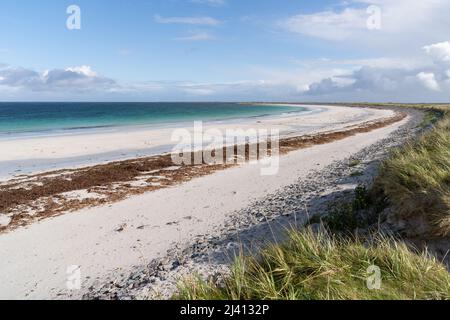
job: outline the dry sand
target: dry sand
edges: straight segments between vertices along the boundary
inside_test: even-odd
[[[109,271],[120,268],[125,274],[134,266],[162,256],[177,244],[186,243],[195,236],[205,234],[222,223],[232,212],[246,207],[256,200],[294,182],[314,170],[324,168],[335,161],[344,159],[364,148],[384,138],[408,121],[408,117],[401,122],[367,133],[363,133],[331,143],[293,152],[281,157],[279,174],[272,176],[261,176],[259,165],[244,165],[192,180],[184,184],[136,196],[114,204],[78,211],[34,224],[0,236],[0,298],[63,298],[69,295],[76,298],[81,296],[93,281],[101,281]],[[317,121],[308,131],[331,129],[392,115],[392,111],[386,110],[338,108],[332,108],[321,115],[311,115],[309,121]],[[80,266],[84,290],[66,292],[67,268],[74,265]],[[15,157],[26,156],[25,150],[34,144],[30,142],[14,154]],[[64,143],[52,140],[55,146]],[[59,150],[64,156],[69,151]],[[94,144],[87,147],[95,150]]]
[[[31,138],[19,138],[0,141],[0,181],[9,179],[14,176],[71,167],[79,167],[157,154],[171,151],[176,142],[170,140],[175,127],[163,127],[155,129],[143,126],[141,127],[112,129],[108,132],[101,131],[93,133],[53,136],[39,136]],[[313,111],[307,114],[300,114],[281,117],[255,118],[236,121],[204,122],[204,131],[212,128],[220,130],[224,133],[226,129],[279,129],[282,135],[295,135],[340,129],[348,125],[353,125],[366,121],[371,121],[383,117],[389,117],[394,113],[389,110],[380,110],[365,108],[355,108],[331,106],[306,106]],[[180,127],[192,132],[193,122]]]

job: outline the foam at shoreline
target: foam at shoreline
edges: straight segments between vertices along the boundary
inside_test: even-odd
[[[5,180],[17,175],[33,173],[52,170],[73,168],[147,156],[170,152],[175,143],[170,139],[175,128],[185,128],[192,131],[193,122],[172,125],[148,128],[148,126],[117,128],[113,130],[89,132],[81,134],[10,139],[6,140],[0,140],[0,147],[3,151],[0,155],[0,180]],[[316,106],[300,106],[308,108],[309,112],[282,114],[275,116],[204,122],[204,131],[213,128],[224,132],[228,129],[279,129],[282,136],[291,136],[341,128],[346,125],[350,125],[363,120],[370,120],[380,116],[380,111],[376,112],[365,109],[359,109],[344,107]],[[386,116],[391,115],[386,110]]]
[[[130,130],[134,128],[157,128],[180,125],[197,120],[208,122],[223,121],[236,121],[254,118],[263,118],[280,115],[284,113],[296,113],[306,111],[301,105],[253,104],[246,105],[235,103],[105,103],[64,103],[60,105],[55,103],[0,103],[0,139],[24,138],[42,136],[55,136],[71,134],[80,134],[101,132],[115,130]]]

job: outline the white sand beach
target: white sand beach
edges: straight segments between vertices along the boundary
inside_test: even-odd
[[[338,141],[295,151],[281,157],[279,174],[272,176],[261,176],[259,166],[246,164],[221,171],[172,187],[131,197],[122,201],[97,207],[84,209],[52,218],[0,235],[0,298],[20,299],[81,297],[92,283],[101,282],[111,271],[127,273],[134,266],[146,263],[150,260],[164,256],[166,252],[175,246],[189,243],[194,237],[212,233],[234,212],[306,176],[313,171],[321,170],[335,161],[343,160],[386,137],[410,120],[409,116],[400,122],[370,132],[357,134]],[[0,162],[44,158],[50,161],[60,158],[107,152],[124,149],[142,149],[149,143],[153,146],[168,144],[169,131],[145,131],[121,132],[96,135],[52,137],[0,142],[1,153]],[[260,123],[246,123],[245,126],[268,127],[277,127],[287,134],[302,134],[335,129],[393,115],[393,111],[387,110],[321,106],[325,112],[303,116],[265,120]],[[67,291],[67,268],[74,265],[81,267],[82,290]]]
[[[108,131],[90,132],[83,134],[51,136],[39,136],[31,138],[0,139],[0,180],[6,180],[16,175],[29,174],[42,171],[84,166],[163,153],[169,152],[176,143],[170,139],[175,128],[183,128],[193,131],[193,123],[172,127],[162,127],[154,128],[142,126],[138,127],[112,129]],[[204,124],[204,131],[212,128],[224,131],[228,129],[278,129],[282,135],[298,135],[330,130],[334,130],[363,122],[390,116],[394,113],[389,110],[383,110],[327,106],[301,106],[311,108],[312,112],[280,117],[254,118],[237,121],[210,122]]]

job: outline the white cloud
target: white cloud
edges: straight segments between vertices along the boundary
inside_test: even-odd
[[[306,93],[310,95],[314,95],[331,94],[339,92],[357,92],[370,91],[379,93],[388,92],[393,92],[402,86],[404,81],[407,77],[408,71],[397,69],[386,69],[363,66],[353,71],[350,71],[346,74],[323,79],[319,82],[314,83],[310,85],[309,89]]]
[[[96,72],[92,71],[91,67],[89,66],[84,65],[82,66],[76,67],[72,67],[66,68],[66,72],[67,71],[80,74],[81,75],[83,75],[87,77],[96,77],[98,76]]]
[[[183,88],[183,90],[184,92],[190,95],[197,96],[209,96],[214,94],[216,92],[213,89],[208,87],[208,85],[203,85],[205,86],[199,85],[190,85]]]
[[[214,40],[215,38],[215,36],[208,32],[192,32],[191,34],[186,36],[180,37],[175,38],[175,40],[186,41],[205,41]]]
[[[302,14],[291,17],[280,23],[282,27],[291,32],[297,33],[330,40],[342,40],[347,38],[358,30],[365,30],[367,17],[365,10],[347,8],[340,12],[327,11],[310,14]]]
[[[11,67],[7,67],[0,70],[0,77],[3,79],[0,81],[0,85],[4,86],[13,87],[28,86],[32,86],[35,84],[40,82],[41,80],[40,74],[34,71],[19,67],[17,68]]]
[[[79,66],[77,67],[71,67],[64,69],[57,69],[47,70],[41,73],[36,71],[19,67],[7,67],[0,70],[0,86],[4,87],[24,89],[30,91],[46,91],[53,92],[62,88],[69,91],[91,91],[108,89],[116,84],[114,80],[102,77],[92,70],[90,66]]]
[[[428,72],[421,72],[417,74],[417,77],[425,87],[429,89],[429,90],[438,91],[440,90],[440,86],[436,80],[435,74]]]
[[[391,68],[408,69],[412,70],[421,67],[425,67],[431,65],[427,59],[420,57],[411,57],[413,58],[405,57],[378,57],[380,58],[343,59],[335,60],[326,58],[303,60],[293,60],[298,65],[303,67],[326,68],[324,67],[333,68],[351,68],[356,69],[362,67],[385,68]]]
[[[188,100],[232,100],[329,101],[419,101],[442,102],[450,100],[450,68],[444,63],[433,63],[426,51],[420,51],[423,55],[417,59],[407,59],[383,57],[378,58],[333,60],[329,59],[317,59],[302,61],[292,61],[292,65],[283,69],[275,69],[262,66],[250,66],[234,70],[226,69],[231,79],[242,78],[236,81],[209,83],[168,81],[162,81],[123,83],[101,76],[89,66],[78,66],[41,72],[23,68],[4,65],[0,69],[0,91],[4,100],[15,96],[21,99],[40,100],[67,99],[71,97],[87,100],[91,97],[95,100],[113,101],[132,100],[175,100],[179,101]],[[200,40],[209,39],[209,34],[193,33],[184,40]]]
[[[408,51],[411,55],[411,48],[416,49],[424,44],[446,37],[450,28],[450,20],[446,17],[450,11],[450,2],[446,0],[438,0],[416,1],[412,4],[411,0],[353,0],[342,3],[341,9],[321,11],[306,14],[302,13],[288,17],[277,24],[285,30],[295,34],[314,37],[330,41],[348,40],[350,46],[365,45],[380,51]],[[372,14],[366,10],[372,5],[378,6],[381,10],[381,30],[369,30],[366,23]]]
[[[206,4],[212,6],[222,6],[226,4],[226,1],[224,0],[190,0],[190,2],[195,3],[202,4]]]
[[[423,48],[430,57],[435,61],[439,63],[442,62],[450,62],[450,42],[448,41],[444,42],[438,43],[423,47]]]
[[[155,15],[154,18],[155,22],[163,24],[182,24],[197,25],[212,26],[216,26],[222,23],[221,21],[214,18],[205,16],[199,17],[162,17],[158,15]]]
[[[293,88],[297,92],[304,92],[308,90],[311,83],[319,82],[323,79],[334,77],[343,76],[351,72],[349,69],[341,68],[337,68],[334,66],[329,67],[322,65],[309,64],[294,68],[290,68],[287,70],[276,70],[263,67],[254,67],[244,71],[248,75],[254,75],[252,76],[258,80],[252,80],[256,83],[264,84],[266,86]]]
[[[450,71],[442,61],[446,61],[445,45],[429,45],[430,50],[425,50],[434,60],[441,63],[431,63],[424,58],[414,59],[406,63],[402,63],[396,59],[382,58],[375,59],[337,60],[322,59],[322,66],[348,66],[347,73],[335,74],[311,83],[305,94],[315,97],[330,97],[334,99],[338,97],[351,97],[347,100],[354,100],[358,96],[365,100],[392,101],[400,100],[409,101],[419,100],[424,101],[448,101],[450,97]],[[348,83],[343,83],[341,79],[346,79]],[[360,64],[359,68],[354,66]]]

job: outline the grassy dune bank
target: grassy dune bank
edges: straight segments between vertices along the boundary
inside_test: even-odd
[[[315,233],[309,230],[291,232],[289,240],[281,245],[274,245],[262,251],[259,257],[239,257],[232,269],[232,275],[220,286],[196,279],[184,282],[177,298],[184,299],[296,299],[329,300],[350,299],[450,299],[450,275],[442,265],[429,255],[412,253],[404,244],[400,244],[388,239],[373,240],[369,243],[338,238],[323,232]],[[380,267],[382,281],[380,290],[375,287],[369,288],[367,281],[372,274],[371,266]]]
[[[407,236],[428,238],[445,237],[450,235],[450,106],[424,106],[428,111],[425,121],[437,122],[432,124],[433,128],[421,136],[418,140],[410,142],[400,149],[394,151],[391,157],[383,163],[380,174],[376,182],[375,187],[380,189],[387,198],[392,206],[391,218],[399,224],[404,224],[403,228]],[[437,111],[439,114],[440,120],[434,120]]]
[[[174,298],[187,299],[376,299],[450,299],[450,274],[444,265],[426,250],[416,250],[406,245],[401,237],[425,240],[447,238],[450,234],[450,105],[396,105],[399,108],[418,108],[426,111],[422,126],[425,133],[395,151],[382,163],[379,174],[370,190],[356,193],[356,199],[344,210],[338,210],[321,220],[328,231],[313,232],[310,228],[290,232],[289,241],[283,244],[271,245],[254,256],[237,258],[230,275],[221,283],[206,282],[195,277],[180,284],[180,294]],[[388,210],[387,220],[399,230],[397,241],[377,233],[359,239],[352,234],[358,224],[355,219],[357,212],[381,204],[385,205],[370,211],[379,213]],[[379,290],[369,290],[367,283],[372,264],[380,268],[382,283]],[[395,105],[382,105],[391,107]]]

